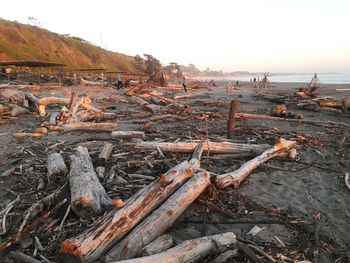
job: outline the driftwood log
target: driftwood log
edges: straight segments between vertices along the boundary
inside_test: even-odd
[[[47,162],[48,176],[48,181],[50,182],[54,182],[60,177],[62,177],[66,175],[68,171],[65,163],[61,154],[59,153],[50,153],[48,156]]]
[[[171,235],[165,234],[160,236],[147,245],[143,247],[139,254],[141,256],[148,256],[162,252],[172,247],[173,245],[173,239]]]
[[[61,131],[65,132],[74,131],[103,131],[110,132],[115,130],[118,128],[118,124],[112,123],[94,123],[82,122],[78,122],[76,123],[71,123],[58,126],[52,126],[51,125],[50,130],[55,131]]]
[[[99,181],[90,158],[87,148],[81,146],[77,146],[75,154],[70,156],[71,164],[70,168],[69,179],[71,194],[71,206],[73,211],[78,215],[83,218],[87,218],[93,215],[99,214],[107,208],[113,207],[113,202],[107,195],[105,190]]]
[[[280,139],[273,148],[265,151],[265,152],[244,164],[238,169],[230,173],[219,175],[215,178],[215,182],[216,186],[220,188],[224,188],[232,185],[236,187],[256,168],[260,165],[271,159],[275,157],[284,156],[289,152],[289,150],[296,146],[296,141],[291,141]]]
[[[350,125],[345,123],[329,121],[321,121],[302,119],[290,119],[278,117],[269,116],[265,115],[259,115],[243,113],[237,113],[236,115],[236,119],[240,120],[249,119],[268,120],[277,121],[296,122],[302,124],[302,123],[309,124],[333,128],[350,128]]]
[[[111,138],[120,139],[137,138],[144,139],[145,137],[145,133],[141,131],[112,131],[111,136],[113,137]]]
[[[218,154],[242,154],[246,153],[259,154],[272,146],[265,144],[245,144],[226,142],[214,142],[208,141],[210,142],[205,142],[203,147],[203,151]],[[135,144],[134,148],[138,150],[147,151],[156,151],[158,147],[162,152],[192,152],[195,148],[197,144],[196,142],[178,142],[174,143],[162,142],[151,141],[149,142],[140,142]]]
[[[74,239],[63,241],[61,245],[61,251],[65,256],[67,262],[92,262],[98,259],[112,247],[155,208],[165,200],[179,187],[192,176],[193,173],[199,168],[201,155],[202,155],[203,143],[200,143],[188,161],[187,160],[170,169],[167,173],[161,175],[160,178],[138,192],[125,202],[125,205],[120,209],[114,209],[101,218],[94,226],[88,229]]]
[[[186,209],[210,184],[210,173],[206,172],[201,172],[195,175],[184,185],[165,201],[161,206],[145,219],[129,234],[120,242],[115,247],[111,249],[107,255],[107,262],[115,260],[121,260],[133,258],[137,255],[144,245],[148,244],[168,229],[173,223]]]
[[[177,246],[170,249],[161,253],[154,255],[145,257],[126,260],[117,262],[124,263],[148,263],[161,262],[182,263],[195,262],[200,260],[211,254],[219,253],[219,252],[236,243],[236,238],[235,234],[231,232],[227,232],[227,233],[216,235],[204,237],[192,240],[185,241]],[[117,263],[115,262],[109,262],[112,263]]]

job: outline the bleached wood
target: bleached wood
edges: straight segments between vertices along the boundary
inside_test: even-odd
[[[120,261],[108,262],[111,263],[153,263],[157,262],[162,263],[185,263],[198,262],[202,259],[211,254],[220,252],[221,250],[226,248],[236,243],[236,238],[235,234],[231,232],[226,233],[217,235],[209,236],[191,240],[187,240],[175,247],[161,253],[154,255],[145,257],[126,260]]]
[[[66,262],[93,262],[98,259],[113,246],[154,209],[165,200],[178,188],[191,177],[194,172],[199,168],[203,145],[201,142],[192,155],[190,160],[182,162],[171,169],[165,174],[163,174],[156,180],[135,194],[125,202],[125,205],[120,209],[114,209],[105,215],[90,228],[86,230],[78,236],[70,240],[65,240],[61,245],[61,251],[65,256]]]
[[[144,139],[145,137],[145,133],[141,131],[112,131],[111,135],[112,137],[113,138],[118,139],[135,138],[139,138]]]
[[[147,256],[159,253],[164,251],[172,247],[173,245],[173,239],[171,235],[165,234],[160,236],[147,245],[142,248],[139,254],[141,255],[139,256]]]
[[[144,245],[148,244],[168,229],[173,223],[185,210],[210,184],[210,173],[205,171],[195,175],[171,196],[156,210],[134,229],[120,242],[107,253],[107,262],[114,260],[121,260],[133,258],[137,255]]]
[[[69,181],[71,193],[71,207],[74,212],[81,217],[88,218],[94,215],[102,213],[106,209],[113,207],[113,202],[107,195],[105,190],[99,181],[90,158],[87,148],[80,146],[78,146],[74,155],[70,156],[71,163],[69,177]]]
[[[50,182],[54,182],[60,177],[62,177],[66,175],[68,171],[67,167],[61,154],[59,153],[50,153],[48,156],[47,162],[48,176],[48,181]]]
[[[210,142],[205,142],[203,147],[203,151],[218,154],[233,154],[238,153],[242,154],[246,153],[259,154],[272,146],[265,144],[246,144],[226,142],[214,142],[208,141]],[[196,142],[178,142],[174,143],[168,142],[146,141],[148,142],[141,142],[137,143],[134,147],[139,150],[146,151],[156,151],[158,146],[162,152],[189,152],[193,151],[197,144]]]
[[[236,187],[256,168],[267,161],[273,158],[280,156],[285,156],[286,152],[295,147],[296,143],[295,141],[289,141],[284,139],[280,139],[273,148],[267,150],[260,155],[249,161],[245,163],[238,169],[230,173],[219,175],[215,178],[215,183],[218,188],[225,188],[232,185]]]

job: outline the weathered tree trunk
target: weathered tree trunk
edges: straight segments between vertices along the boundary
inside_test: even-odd
[[[48,181],[51,182],[55,182],[58,178],[66,175],[68,171],[65,163],[61,154],[59,153],[50,153],[48,156],[47,162],[48,176]]]
[[[144,139],[145,137],[145,133],[141,131],[112,131],[111,135],[113,139],[114,138],[119,139],[136,138]]]
[[[124,206],[120,210],[115,209],[104,216],[91,228],[85,231],[77,237],[71,240],[65,240],[61,245],[61,252],[65,254],[67,262],[92,262],[100,258],[102,254],[109,250],[115,244],[154,209],[166,199],[194,173],[200,167],[200,159],[202,152],[203,145],[201,142],[192,155],[190,161],[184,161],[168,171],[166,174],[162,174],[159,179],[142,189],[127,200]]]
[[[173,245],[173,239],[171,235],[165,234],[160,236],[153,241],[147,245],[143,247],[139,254],[141,256],[148,256],[162,252],[172,247]]]
[[[72,131],[104,131],[108,132],[109,131],[115,131],[118,127],[118,125],[114,123],[95,123],[83,122],[79,122],[77,123],[70,123],[58,126],[56,126],[50,127],[51,130],[56,131],[61,131],[65,132]]]
[[[81,146],[77,146],[75,154],[70,156],[71,164],[69,176],[69,180],[71,192],[71,206],[73,211],[78,215],[83,218],[87,218],[93,215],[99,214],[105,209],[113,206],[113,203],[106,193],[105,189],[103,187],[100,183],[96,174],[88,152],[87,148]]]
[[[245,144],[225,142],[212,142],[208,141],[210,142],[205,142],[203,147],[203,151],[218,154],[229,154],[242,153],[240,154],[246,153],[259,154],[272,146],[265,144]],[[158,146],[163,152],[189,152],[193,151],[196,146],[197,142],[178,142],[174,143],[162,142],[150,141],[152,142],[141,142],[137,143],[134,147],[139,150],[146,151],[156,151]],[[207,147],[209,143],[209,148]]]
[[[194,176],[184,185],[165,201],[161,206],[145,219],[129,234],[113,248],[107,253],[107,262],[115,260],[121,260],[133,258],[137,255],[144,245],[148,244],[168,229],[173,223],[185,210],[210,184],[210,174],[207,172],[200,172]]]
[[[279,121],[294,122],[301,123],[310,124],[328,127],[333,127],[350,128],[350,125],[345,123],[328,121],[318,121],[314,120],[298,119],[290,119],[278,117],[274,117],[265,115],[259,115],[243,113],[237,113],[236,115],[236,119],[240,120],[245,119],[251,119],[268,120]]]
[[[119,261],[117,262],[124,263],[152,263],[156,262],[187,263],[195,262],[200,260],[211,254],[217,253],[227,248],[227,247],[236,243],[236,238],[235,234],[231,232],[226,233],[217,235],[209,236],[191,240],[187,240],[175,247],[161,253],[155,255],[127,260]],[[117,263],[115,262],[109,262],[112,263]]]
[[[273,148],[265,151],[265,152],[251,160],[242,165],[239,169],[234,171],[230,173],[220,175],[215,178],[215,182],[216,186],[220,188],[224,188],[232,185],[236,187],[256,168],[260,165],[271,159],[275,157],[284,156],[286,152],[287,152],[296,145],[296,141],[291,141],[280,139]]]
[[[99,159],[99,164],[103,165],[106,164],[107,161],[114,147],[113,144],[109,143],[106,143],[103,148],[100,154],[99,153],[98,161]]]

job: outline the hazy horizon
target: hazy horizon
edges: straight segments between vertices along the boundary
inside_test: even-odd
[[[123,1],[73,1],[15,0],[2,3],[0,14],[2,18],[27,24],[29,17],[35,17],[45,29],[62,34],[70,34],[84,39],[109,50],[131,55],[147,53],[153,55],[165,64],[173,61],[183,65],[194,64],[201,70],[207,68],[224,71],[275,72],[279,73],[292,72],[300,73],[323,72],[331,72],[350,73],[350,36],[345,27],[350,24],[350,2],[345,0],[304,1],[300,0],[270,0],[202,1],[198,2],[181,0],[174,2],[168,2],[157,0],[143,1],[139,0]]]

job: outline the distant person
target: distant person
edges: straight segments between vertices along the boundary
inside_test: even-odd
[[[185,92],[187,92],[187,82],[184,76],[182,82],[183,89],[184,87]]]
[[[254,77],[253,80],[253,82],[256,82],[256,77]]]
[[[121,74],[118,74],[117,77],[117,82],[116,80],[117,88],[117,89],[121,89],[123,86],[122,78]]]
[[[12,71],[13,70],[9,67],[8,66],[5,70],[8,80],[10,80],[10,75]]]
[[[130,80],[126,80],[124,84],[125,89],[126,88],[129,88],[130,86]]]

